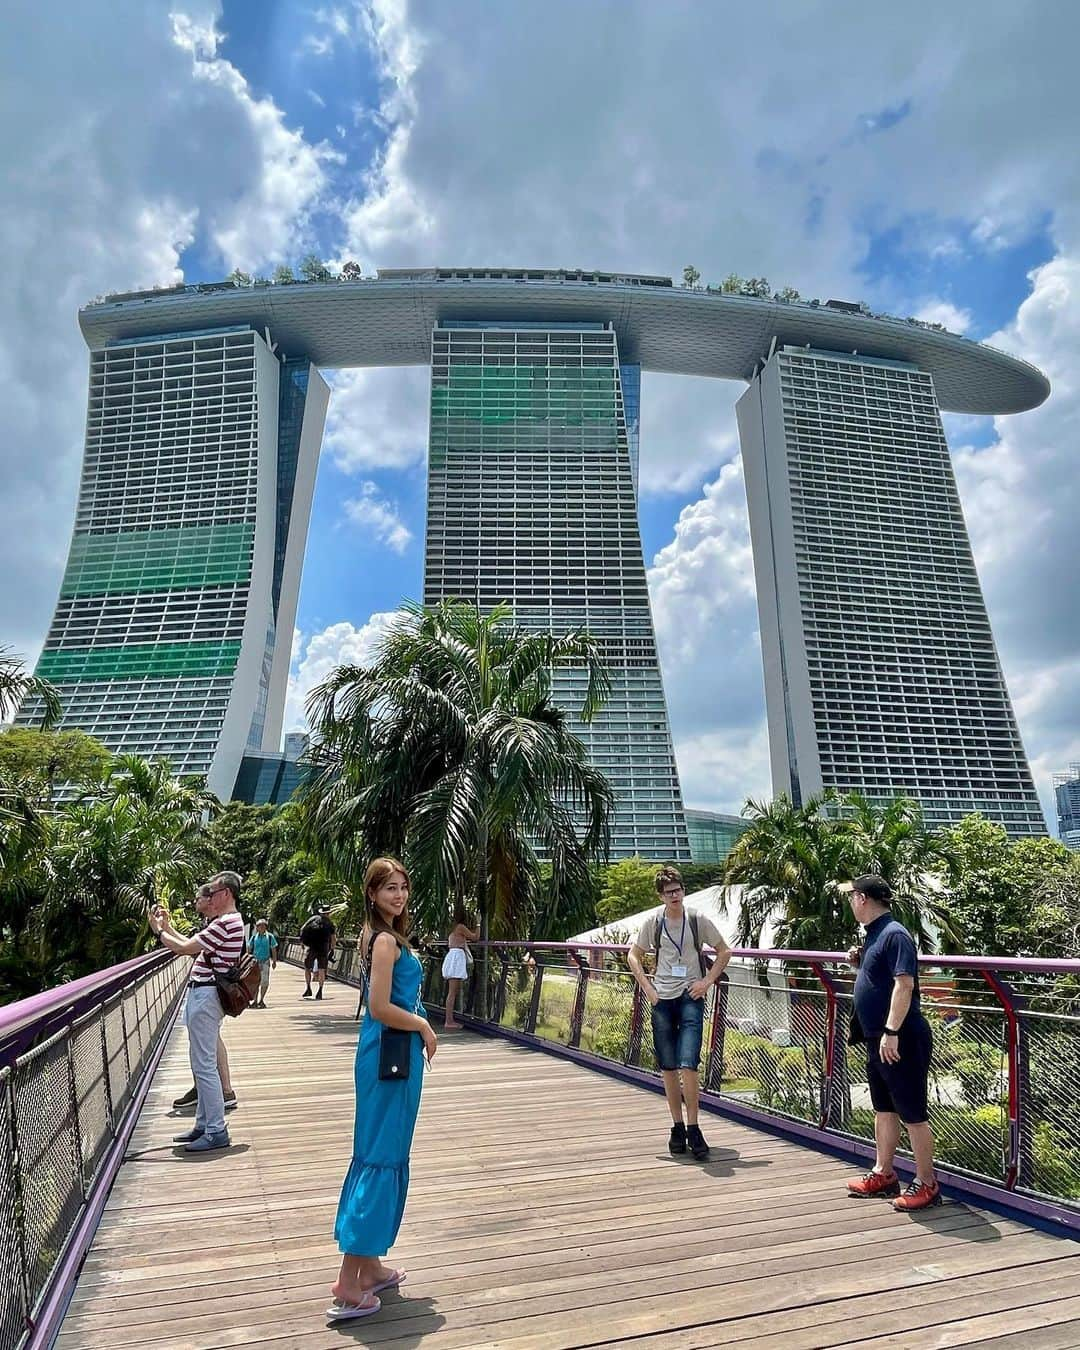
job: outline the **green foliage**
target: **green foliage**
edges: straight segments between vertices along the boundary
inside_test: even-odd
[[[734,273],[730,273],[723,281],[720,288],[723,293],[730,294],[740,294],[744,283],[742,278]]]
[[[683,279],[682,284],[684,288],[695,289],[699,286],[701,275],[700,271],[692,265],[687,265],[683,270]]]
[[[285,264],[281,264],[275,270],[272,278],[273,284],[278,285],[292,284],[296,282],[296,278],[291,268]]]
[[[111,753],[99,742],[82,731],[56,731],[14,727],[0,733],[0,775],[24,782],[31,786],[49,788],[56,783],[76,783],[89,785],[101,782],[111,761]]]
[[[354,281],[362,279],[362,268],[354,261],[349,260],[343,264],[340,275],[340,279],[346,281]]]
[[[61,716],[61,705],[58,693],[51,683],[27,672],[21,659],[12,654],[9,648],[0,645],[0,721],[5,721],[12,717],[26,698],[37,698],[40,702],[40,725],[43,730],[54,726]]]
[[[300,275],[306,282],[326,282],[334,279],[334,274],[323,262],[318,256],[312,253],[305,256],[299,266]]]
[[[358,907],[362,902],[362,877],[369,859],[380,854],[401,855],[412,872],[414,911],[427,932],[444,932],[454,909],[472,897],[484,932],[500,938],[549,931],[559,922],[572,926],[592,916],[592,865],[606,854],[613,793],[603,775],[589,764],[583,743],[571,730],[569,716],[552,702],[553,671],[568,665],[584,672],[586,686],[580,718],[588,722],[608,696],[609,682],[594,640],[581,630],[560,636],[530,633],[516,627],[504,605],[483,616],[472,606],[448,600],[435,607],[406,606],[367,667],[341,667],[315,691],[308,705],[315,724],[314,773],[300,795],[305,840],[326,874],[346,887]],[[541,873],[537,847],[551,860],[550,882]]]
[[[949,904],[956,931],[950,941],[949,950],[995,954],[1074,958],[1080,956],[1080,856],[1050,837],[1010,841],[1003,827],[974,813],[943,832],[955,862],[955,879],[949,890]]]
[[[202,821],[218,804],[199,784],[175,779],[166,765],[126,756],[113,760],[98,783],[82,785],[94,792],[48,813],[25,786],[0,777],[0,1001],[8,1001],[126,959],[152,945],[145,918],[148,905],[158,902],[177,910],[189,899],[210,865]]]
[[[228,275],[227,280],[232,282],[235,287],[250,287],[253,283],[253,279],[251,275],[244,272],[240,268],[236,268]]]
[[[655,887],[656,866],[636,856],[610,864],[601,871],[600,898],[596,906],[596,912],[599,923],[610,924],[660,903]]]

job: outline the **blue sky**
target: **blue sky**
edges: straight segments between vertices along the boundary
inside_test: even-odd
[[[0,638],[34,660],[54,606],[77,488],[85,398],[85,354],[73,316],[79,304],[105,290],[226,275],[234,266],[264,274],[309,252],[373,267],[432,265],[596,266],[674,275],[692,261],[711,282],[734,270],[821,297],[864,299],[877,309],[932,318],[1023,355],[1048,372],[1055,391],[1043,409],[1011,419],[947,418],[947,432],[999,650],[1044,802],[1052,771],[1080,757],[1080,592],[1060,581],[1076,573],[1080,418],[1080,123],[1072,64],[1080,12],[1064,0],[995,5],[917,1],[888,10],[848,0],[767,1],[749,11],[677,0],[519,0],[514,5],[438,0],[87,0],[57,26],[30,0],[16,0],[1,61],[7,124],[25,128],[5,149],[6,210],[0,220],[12,284],[0,304],[0,377],[7,414],[0,524]],[[729,810],[769,787],[753,577],[733,410],[738,385],[646,375],[642,393],[642,537],[681,775],[689,803]],[[363,657],[384,613],[421,589],[426,433],[425,370],[336,373],[302,588],[289,718],[300,719],[304,695],[339,659]]]

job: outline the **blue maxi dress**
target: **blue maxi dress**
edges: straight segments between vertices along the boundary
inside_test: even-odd
[[[341,1191],[334,1234],[342,1253],[360,1256],[381,1257],[394,1245],[403,1215],[409,1182],[409,1156],[420,1100],[424,1067],[421,1036],[412,1036],[410,1072],[404,1083],[378,1079],[381,1027],[367,1006],[361,1028],[355,1062],[356,1110],[352,1161]],[[422,975],[421,963],[411,951],[402,948],[393,968],[390,1002],[406,1011],[424,1014],[419,999]]]

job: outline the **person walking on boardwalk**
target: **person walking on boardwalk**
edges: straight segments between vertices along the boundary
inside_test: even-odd
[[[688,1145],[694,1158],[703,1162],[710,1154],[699,1125],[699,1067],[702,1042],[705,998],[710,987],[719,979],[731,957],[730,947],[708,916],[685,909],[683,877],[673,866],[659,869],[654,882],[664,904],[644,922],[628,956],[628,966],[651,1007],[653,1044],[673,1122],[667,1147],[672,1154],[685,1154]],[[655,961],[655,974],[650,982],[641,962],[648,951]],[[716,958],[708,965],[702,949],[705,945],[714,949]]]
[[[230,1138],[226,1127],[223,1088],[217,1066],[217,1049],[220,1027],[224,1014],[214,977],[216,973],[224,974],[243,954],[244,926],[236,905],[241,881],[234,872],[221,872],[202,888],[209,925],[188,939],[175,931],[160,906],[152,908],[149,918],[150,927],[163,944],[178,954],[196,956],[190,974],[184,1016],[189,1042],[189,1056],[197,1091],[197,1105],[194,1129],[174,1138],[190,1152],[202,1152],[230,1147]]]
[[[921,1011],[916,947],[909,931],[891,916],[891,889],[881,876],[870,874],[855,879],[849,898],[853,914],[866,933],[863,948],[852,948],[847,956],[859,968],[854,988],[853,1043],[866,1042],[868,1087],[875,1116],[876,1157],[873,1169],[860,1179],[847,1182],[849,1194],[856,1197],[894,1197],[893,1208],[905,1212],[917,1211],[942,1202],[934,1167],[934,1139],[928,1120],[928,1078],[932,1047],[931,1030]],[[893,1166],[903,1121],[915,1156],[916,1175],[903,1194]]]
[[[223,1090],[224,1104],[226,1112],[234,1110],[237,1106],[238,1102],[231,1078],[231,1072],[226,1045],[219,1027],[217,1047],[217,1067]],[[193,1081],[191,1088],[172,1102],[173,1108],[179,1111],[197,1107],[198,1093],[197,1084]],[[196,893],[194,900],[194,907],[202,922],[204,928],[210,921],[205,910],[208,904],[208,887],[203,886]],[[166,926],[172,927],[166,911]]]
[[[252,1006],[256,1008],[266,1008],[265,996],[269,986],[271,969],[276,969],[278,942],[276,935],[269,931],[267,918],[258,918],[254,932],[248,942],[249,950],[260,966],[260,982],[257,999]]]
[[[458,911],[455,916],[455,923],[447,938],[448,950],[442,965],[442,975],[446,985],[446,995],[444,1025],[447,1030],[460,1029],[462,1024],[454,1019],[459,994],[463,981],[467,978],[469,955],[468,941],[479,940],[480,932],[469,927],[464,911]]]
[[[327,970],[336,939],[336,928],[330,918],[331,908],[327,905],[317,905],[301,929],[300,939],[307,949],[305,957],[305,988],[302,998],[312,998],[312,974],[316,975],[318,988],[314,996],[316,1000],[322,1000]]]
[[[382,1258],[394,1244],[402,1220],[409,1182],[409,1156],[420,1100],[425,1051],[429,1064],[437,1049],[437,1039],[424,1014],[421,999],[422,966],[409,945],[409,877],[401,862],[381,857],[369,865],[364,882],[366,918],[360,945],[365,972],[367,1010],[360,1031],[355,1063],[356,1110],[352,1161],[342,1188],[334,1233],[343,1257],[327,1316],[332,1323],[375,1314],[381,1305],[377,1292],[400,1285],[406,1272],[383,1265]]]

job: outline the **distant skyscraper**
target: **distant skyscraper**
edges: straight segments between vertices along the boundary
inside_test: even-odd
[[[618,795],[612,838],[614,856],[689,860],[690,852],[653,629],[637,516],[636,492],[639,367],[621,363],[614,330],[604,323],[444,323],[433,330],[429,473],[424,602],[457,596],[489,609],[502,600],[512,605],[518,623],[539,631],[562,631],[585,625],[598,640],[612,676],[610,701],[592,724],[573,726]],[[580,710],[584,677],[566,671],[557,677],[556,697],[566,706]]]
[[[307,359],[281,361],[250,328],[238,327],[113,342],[91,354],[85,460],[72,542],[58,605],[36,672],[59,686],[66,726],[80,727],[114,750],[169,758],[178,773],[207,774],[209,788],[227,799],[232,794],[245,750],[278,749],[303,554],[328,390]],[[33,721],[33,703],[22,708],[19,721]]]
[[[788,793],[797,802],[830,787],[881,799],[901,792],[919,799],[932,826],[979,810],[1015,835],[1044,834],[1046,829],[995,648],[963,518],[931,375],[909,363],[786,346],[771,355],[737,405],[749,506],[765,676],[774,790]]]
[[[1054,783],[1059,837],[1071,849],[1080,850],[1080,763],[1072,763],[1068,772],[1054,775]]]

